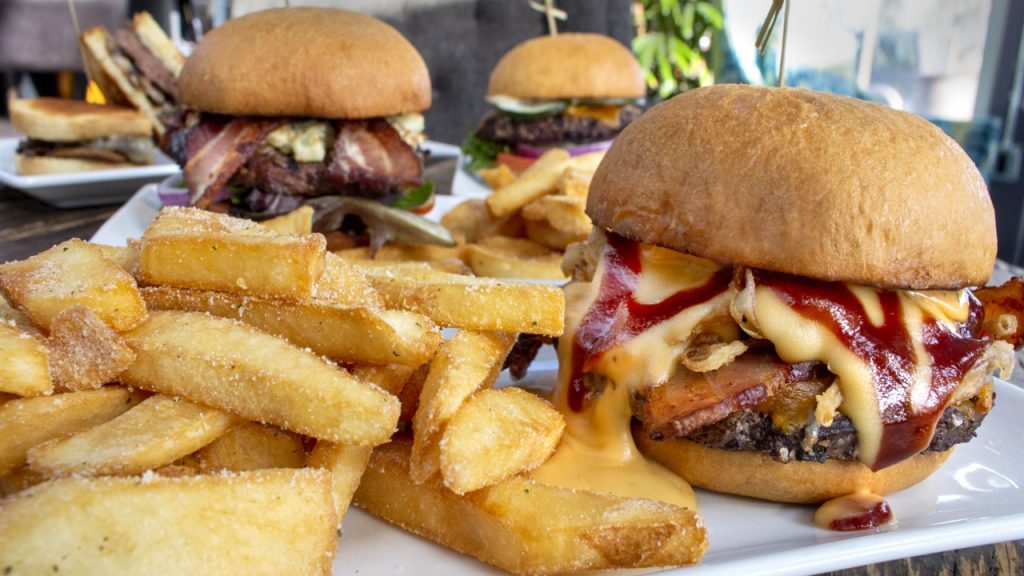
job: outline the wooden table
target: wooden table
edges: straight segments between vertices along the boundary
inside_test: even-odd
[[[0,262],[26,257],[72,237],[87,239],[113,214],[117,206],[67,210],[55,209],[10,189],[0,188]],[[1024,540],[946,552],[827,573],[831,576],[954,576],[1007,576],[1024,574]]]

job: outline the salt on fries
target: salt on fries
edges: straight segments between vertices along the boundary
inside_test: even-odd
[[[564,296],[557,287],[466,276],[465,252],[391,249],[398,256],[416,255],[433,263],[366,262],[353,250],[343,258],[325,251],[323,237],[309,232],[309,213],[300,213],[263,225],[190,209],[164,209],[140,240],[123,247],[99,247],[74,239],[24,261],[0,265],[0,489],[0,557],[8,573],[181,573],[322,574],[329,571],[338,536],[337,526],[353,499],[373,514],[503,568],[524,574],[689,563],[707,546],[695,515],[665,504],[548,487],[521,477],[549,456],[562,435],[563,419],[546,400],[519,389],[491,389],[518,332],[557,336],[563,330]],[[521,242],[490,239],[481,245],[502,256]],[[439,327],[458,329],[443,341]]]

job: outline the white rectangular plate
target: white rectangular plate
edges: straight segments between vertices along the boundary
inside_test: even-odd
[[[28,176],[17,175],[13,158],[20,138],[2,138],[0,142],[0,183],[17,189],[41,201],[59,208],[75,208],[122,203],[130,197],[144,184],[160,180],[179,171],[178,165],[158,151],[154,165],[72,173]]]
[[[913,488],[888,497],[897,522],[882,529],[840,534],[814,527],[812,518],[815,507],[777,504],[698,491],[698,498],[711,543],[707,554],[699,565],[663,572],[683,576],[799,576],[959,548],[1024,538],[1024,450],[1019,440],[1024,431],[1018,416],[1024,413],[1024,390],[998,380],[996,407],[980,428],[978,438],[960,447],[937,473]],[[337,575],[375,574],[460,575],[501,574],[498,570],[397,529],[355,508],[347,514],[333,572]],[[154,185],[139,190],[91,239],[95,242],[122,246],[128,238],[138,238],[160,208]],[[550,347],[544,347],[523,384],[529,387],[551,387],[557,374],[557,362]],[[435,209],[427,216],[435,220],[465,198],[438,195]],[[509,384],[506,373],[500,383]]]

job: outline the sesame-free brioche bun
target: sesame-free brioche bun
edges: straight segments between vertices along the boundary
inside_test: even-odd
[[[537,100],[584,98],[593,99],[616,98],[640,98],[646,93],[643,72],[637,60],[627,48],[610,37],[588,33],[563,33],[558,35],[533,38],[518,45],[503,56],[492,71],[487,92],[488,96],[502,95],[520,99]]]
[[[995,215],[984,180],[966,153],[938,128],[918,116],[860,100],[798,89],[720,85],[692,90],[653,107],[618,136],[596,172],[589,191],[587,211],[596,225],[632,238],[724,262],[820,279],[892,288],[950,289],[983,284],[991,273],[996,253]]]
[[[822,463],[801,461],[777,462],[765,453],[750,451],[733,451],[711,448],[683,439],[653,440],[638,427],[634,427],[634,436],[640,449],[645,455],[668,468],[695,487],[726,493],[779,502],[798,503],[817,503],[861,491],[884,495],[899,491],[919,483],[941,467],[952,453],[952,449],[941,452],[925,452],[875,472],[860,462],[828,460]]]
[[[31,138],[51,142],[75,142],[93,140],[110,136],[134,136],[149,137],[152,130],[150,122],[145,115],[135,109],[119,106],[99,105],[73,100],[43,97],[30,99],[10,98],[7,104],[13,128]]]
[[[428,70],[418,51],[394,28],[370,16],[338,9],[322,8],[281,8],[252,13],[227,22],[205,36],[185,63],[178,84],[183,104],[198,110],[232,115],[359,119],[417,112],[427,109],[431,102],[431,86]]]

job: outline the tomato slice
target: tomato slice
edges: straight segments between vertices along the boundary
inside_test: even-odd
[[[411,213],[412,212],[419,215],[423,215],[429,213],[433,208],[435,204],[436,193],[432,192],[430,198],[421,204],[411,209]]]
[[[537,160],[536,159],[505,152],[499,152],[496,157],[496,164],[503,164],[509,167],[514,172],[518,174],[524,171]]]

